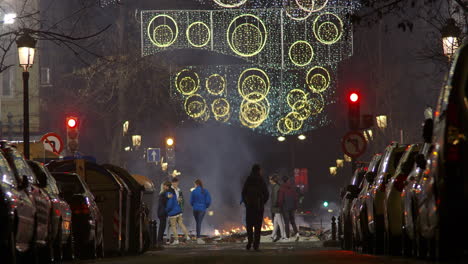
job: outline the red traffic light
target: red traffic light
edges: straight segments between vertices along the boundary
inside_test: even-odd
[[[69,117],[68,119],[67,117],[67,126],[70,128],[76,128],[77,124],[77,118],[73,117]]]
[[[356,93],[354,92],[350,94],[349,99],[350,101],[354,103],[358,102],[359,98],[359,95]]]

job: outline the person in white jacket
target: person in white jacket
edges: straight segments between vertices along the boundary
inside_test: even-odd
[[[274,174],[269,177],[271,188],[271,192],[270,196],[271,206],[271,213],[272,213],[274,229],[272,233],[272,241],[275,242],[279,240],[279,242],[288,242],[289,240],[287,239],[283,217],[281,213],[281,210],[278,203],[279,191],[280,188],[278,175]],[[279,230],[281,237],[277,234]]]

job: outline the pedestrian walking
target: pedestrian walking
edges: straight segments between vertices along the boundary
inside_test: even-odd
[[[260,166],[256,163],[252,168],[251,173],[245,182],[242,191],[242,199],[246,207],[246,221],[248,238],[248,242],[246,248],[249,251],[253,245],[254,250],[259,251],[262,221],[263,221],[264,207],[265,204],[268,200],[269,195],[267,186],[262,176],[262,172]]]
[[[209,191],[204,188],[201,180],[197,179],[194,183],[196,188],[191,192],[190,202],[193,209],[193,214],[196,222],[196,226],[197,244],[206,244],[201,238],[201,227],[203,219],[207,210],[211,204],[211,197]]]
[[[163,248],[164,242],[163,238],[164,236],[164,232],[166,228],[168,215],[166,209],[168,197],[167,199],[167,191],[168,193],[171,187],[171,183],[167,181],[163,183],[162,182],[159,196],[158,207],[158,212],[157,210],[159,221],[159,227],[157,241],[157,247],[159,248]]]
[[[278,200],[278,197],[280,188],[279,179],[278,175],[274,174],[269,178],[271,186],[271,192],[270,196],[271,210],[274,228],[272,235],[272,241],[275,242],[279,240],[282,242],[287,242],[288,240],[286,236],[284,220],[281,211]]]
[[[297,241],[299,240],[299,233],[296,225],[295,218],[295,212],[298,207],[298,195],[295,187],[288,177],[284,175],[283,179],[284,183],[281,186],[279,192],[279,198],[278,202],[282,212],[285,224],[286,236]],[[294,233],[290,235],[289,223],[293,228]]]
[[[180,204],[181,202],[183,206],[183,197],[181,192],[178,186],[178,180],[173,178],[172,183],[172,187],[167,194],[168,201],[167,202],[166,210],[169,218],[169,222],[172,233],[174,240],[172,245],[179,245],[179,239],[178,235],[177,226],[179,226],[183,231],[187,241],[189,241],[190,237],[186,227],[183,222],[183,216]]]

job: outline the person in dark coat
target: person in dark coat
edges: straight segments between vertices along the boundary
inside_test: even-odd
[[[159,249],[160,247],[161,249],[164,244],[163,238],[164,236],[164,232],[166,228],[168,215],[166,211],[167,201],[168,200],[167,196],[167,192],[169,192],[171,187],[171,183],[167,181],[161,184],[161,188],[159,196],[158,207],[158,216],[160,224],[159,225],[158,235],[157,242]]]
[[[295,237],[296,242],[299,238],[299,233],[295,221],[295,212],[298,207],[299,198],[298,200],[298,194],[294,185],[286,175],[283,178],[284,183],[281,186],[279,192],[278,202],[282,212],[285,224],[286,234],[287,238]],[[294,233],[291,237],[290,232],[289,225],[291,223]]]
[[[259,249],[261,230],[262,223],[263,221],[264,207],[269,198],[269,194],[267,186],[261,174],[261,169],[259,165],[255,164],[252,168],[250,176],[247,179],[243,187],[242,192],[242,199],[246,207],[246,222],[248,238],[248,243],[246,247],[249,251],[253,243],[253,247],[257,252]]]

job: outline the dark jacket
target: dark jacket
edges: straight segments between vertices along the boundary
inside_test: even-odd
[[[280,210],[280,209],[278,201],[279,200],[278,198],[279,194],[280,186],[279,184],[275,184],[273,185],[272,185],[270,198],[271,208],[271,213],[273,214],[282,212]]]
[[[161,218],[167,217],[166,207],[167,205],[167,192],[164,192],[159,194],[158,211],[158,217]]]
[[[259,209],[263,210],[265,204],[268,200],[269,195],[267,186],[265,182],[261,176],[251,175],[247,179],[243,187],[242,192],[242,200],[244,201],[246,208]]]
[[[203,189],[199,186],[198,186],[191,192],[190,202],[192,206],[194,211],[206,211],[206,209],[210,207],[211,201],[211,197],[209,192],[205,189]]]
[[[299,199],[297,191],[295,187],[292,183],[288,182],[281,184],[281,186],[279,192],[278,202],[281,209],[289,211],[290,210],[294,210],[298,208],[298,203]]]

